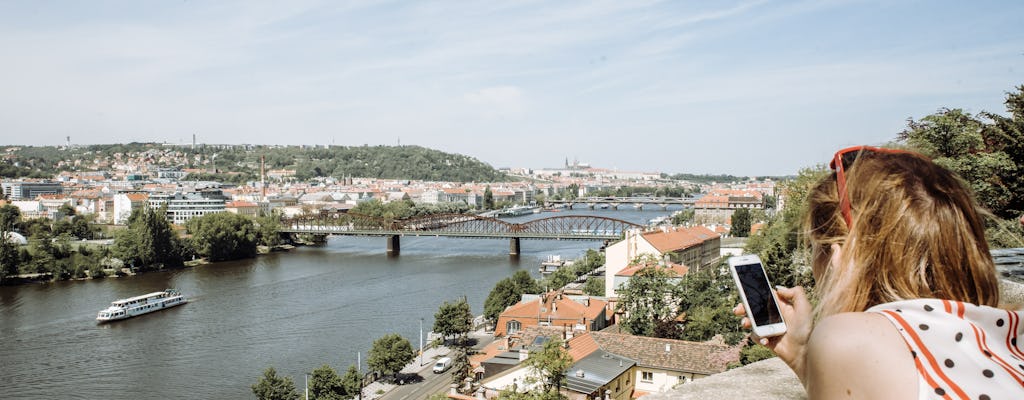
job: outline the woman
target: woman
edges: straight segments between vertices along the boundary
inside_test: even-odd
[[[855,398],[867,399],[952,398],[977,399],[1024,398],[1024,354],[1016,343],[1024,338],[1023,312],[999,309],[998,279],[984,236],[984,226],[971,193],[956,176],[917,153],[862,146],[838,151],[831,164],[835,172],[823,180],[810,192],[805,226],[811,247],[813,273],[817,282],[818,306],[813,308],[800,287],[777,290],[788,331],[785,335],[761,340],[778,354],[797,374],[812,399]]]

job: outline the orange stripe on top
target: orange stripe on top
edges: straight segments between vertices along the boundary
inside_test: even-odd
[[[1020,319],[1018,317],[1016,313],[1006,310],[1009,327],[1006,339],[1006,345],[1012,354],[1020,358],[1024,358],[1024,354],[1012,341],[1015,336],[1016,338],[1016,333],[1019,328]]]
[[[949,301],[947,300],[941,300],[943,304],[944,308],[946,312],[952,314],[951,305]]]
[[[952,390],[946,392],[952,392],[957,394],[961,399],[969,399],[968,395],[942,371],[934,357],[924,345],[917,333],[898,313],[890,310],[881,311],[892,317],[894,321],[901,325],[908,336],[914,341],[915,345],[920,351],[919,356],[923,355],[934,373]]]
[[[957,315],[960,319],[964,319],[965,309],[966,308],[962,302],[957,301],[955,303],[958,308],[957,309]]]
[[[975,334],[975,335],[979,350],[983,353],[988,353],[990,358],[998,365],[1010,374],[1019,384],[1024,385],[1024,380],[1022,380],[1022,375],[1016,371],[1011,365],[1007,363],[995,353],[987,346],[987,336],[984,330],[978,329],[972,322],[971,327]]]

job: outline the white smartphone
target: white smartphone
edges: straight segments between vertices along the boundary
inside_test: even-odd
[[[728,263],[755,335],[762,337],[778,336],[786,332],[786,326],[761,261],[757,254],[729,257]]]

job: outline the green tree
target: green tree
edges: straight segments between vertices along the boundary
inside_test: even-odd
[[[355,365],[350,365],[344,376],[342,378],[342,385],[345,395],[350,398],[358,395],[362,387],[362,376]]]
[[[604,278],[592,276],[588,278],[584,286],[583,290],[585,294],[592,296],[605,296],[605,282]]]
[[[573,363],[572,357],[564,350],[564,343],[561,339],[556,337],[551,339],[544,343],[543,348],[539,351],[532,351],[524,362],[526,366],[531,369],[532,375],[536,382],[542,383],[545,392],[559,392],[565,381],[565,372]]]
[[[264,373],[257,383],[251,386],[253,392],[259,400],[298,400],[300,397],[291,378],[287,377],[278,377],[274,368],[270,367]]]
[[[801,285],[808,289],[813,288],[814,283],[808,265],[805,252],[800,249],[798,234],[802,219],[807,210],[807,197],[811,188],[828,173],[823,164],[813,168],[801,169],[796,178],[781,183],[782,193],[786,193],[785,207],[774,215],[757,233],[748,239],[745,249],[745,253],[758,254],[762,260],[769,278],[775,284],[789,287]]]
[[[670,320],[674,318],[677,311],[676,303],[679,296],[677,287],[671,282],[672,276],[662,268],[644,268],[634,275],[624,287],[620,289],[619,296],[618,308],[625,316],[620,324],[628,332],[634,335],[645,336],[652,336],[657,322]]]
[[[400,371],[408,362],[412,361],[414,357],[412,347],[408,340],[402,337],[398,334],[387,334],[373,342],[367,361],[370,370],[383,375],[392,376]]]
[[[20,210],[16,207],[9,204],[0,207],[0,284],[5,283],[7,275],[15,275],[18,273],[19,259],[17,246],[10,240],[9,233],[13,231],[20,218]]]
[[[19,223],[21,218],[21,214],[19,208],[10,204],[4,204],[0,209],[0,232],[10,232],[15,230]]]
[[[433,331],[441,335],[445,338],[456,337],[456,343],[462,343],[472,328],[472,321],[473,317],[470,306],[464,297],[455,302],[444,302],[435,314],[435,319],[433,327]]]
[[[957,173],[971,186],[981,203],[1001,217],[1008,218],[1018,215],[1021,210],[1008,210],[1008,206],[1014,201],[1014,196],[1012,182],[1016,180],[1020,165],[1015,164],[1010,155],[1003,151],[991,148],[986,142],[987,124],[971,114],[959,109],[942,109],[938,113],[927,116],[918,121],[910,120],[907,129],[900,133],[898,138],[914,149],[932,158],[937,163]]]
[[[490,185],[486,185],[483,197],[483,201],[484,209],[490,210],[494,209],[495,203],[492,191]]]
[[[312,371],[309,389],[310,398],[318,400],[344,400],[350,398],[343,385],[341,377],[338,376],[335,370],[325,363],[324,365]]]
[[[732,224],[730,232],[733,236],[740,237],[745,237],[749,236],[751,227],[751,215],[750,210],[741,208],[742,209],[735,210],[732,216]]]
[[[183,245],[166,218],[165,210],[161,209],[155,210],[145,207],[132,211],[127,229],[119,231],[115,238],[115,254],[127,264],[137,268],[147,269],[152,267],[167,266],[182,266],[184,252]]]
[[[519,302],[522,294],[519,290],[518,286],[513,282],[511,278],[504,278],[496,283],[486,299],[484,305],[484,317],[493,323],[506,308]]]
[[[484,315],[489,321],[493,322],[497,321],[498,317],[506,308],[519,302],[523,294],[528,293],[540,293],[540,288],[536,281],[524,270],[518,270],[510,277],[497,282],[495,286],[489,294],[484,303]]]
[[[517,287],[521,294],[524,293],[537,294],[541,292],[541,287],[535,279],[531,277],[528,271],[524,270],[518,270],[512,274],[511,278],[513,282]]]
[[[207,257],[212,261],[220,261],[254,257],[257,253],[257,229],[250,218],[232,213],[223,212],[219,213],[209,214],[188,221],[186,225],[189,233],[193,235],[193,241],[199,254]]]
[[[270,215],[260,216],[255,218],[254,225],[257,230],[258,244],[265,246],[276,246],[282,244],[282,237],[278,230],[281,228],[281,215],[278,213],[271,213]]]
[[[694,219],[695,211],[692,209],[684,209],[677,213],[672,216],[672,225],[684,225],[693,221]]]
[[[459,346],[452,350],[451,356],[453,361],[452,370],[453,370],[452,379],[452,383],[455,384],[459,391],[462,392],[465,381],[469,376],[470,369],[470,365],[468,357],[468,346]]]

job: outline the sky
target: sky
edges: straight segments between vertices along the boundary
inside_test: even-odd
[[[23,1],[0,1],[0,145],[38,145],[97,144],[139,142],[208,143],[315,145],[416,145],[473,156],[495,167],[552,168],[569,160],[622,171],[784,176],[827,161],[841,146],[889,143],[910,119],[924,117],[944,107],[1005,113],[1005,94],[1024,84],[1024,2],[1016,1],[406,1]]]

